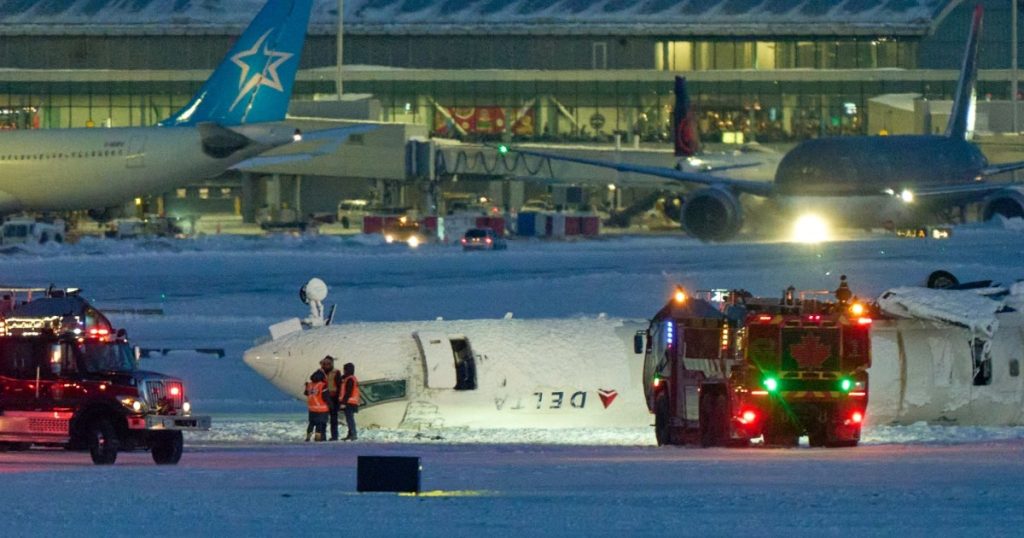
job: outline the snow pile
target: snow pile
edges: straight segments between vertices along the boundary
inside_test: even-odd
[[[966,327],[975,332],[979,332],[991,337],[999,327],[995,314],[1004,306],[1002,302],[981,296],[974,290],[947,290],[913,287],[897,287],[884,292],[878,299],[879,306],[887,313],[898,317],[926,319],[950,323]]]

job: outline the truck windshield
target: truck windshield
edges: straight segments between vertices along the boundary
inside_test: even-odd
[[[127,372],[134,371],[136,367],[133,351],[131,347],[123,343],[108,343],[88,341],[81,345],[81,364],[82,370],[88,373],[115,372]]]

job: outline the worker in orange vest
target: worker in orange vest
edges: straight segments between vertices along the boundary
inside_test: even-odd
[[[331,355],[327,355],[320,361],[320,368],[313,373],[310,377],[311,381],[322,380],[326,382],[327,389],[329,393],[326,402],[328,406],[330,430],[330,441],[337,441],[339,437],[338,418],[339,418],[341,378],[342,378],[340,371],[334,368],[335,359]]]
[[[355,368],[353,363],[347,363],[343,366],[342,387],[342,394],[340,401],[344,409],[348,431],[347,436],[342,440],[349,441],[353,441],[357,439],[357,432],[354,414],[357,413],[360,401],[360,392],[358,380],[355,375]]]
[[[308,423],[305,441],[309,442],[315,430],[315,440],[324,442],[329,411],[329,409],[326,399],[328,397],[327,384],[323,379],[305,382],[305,394],[307,398],[308,414]]]

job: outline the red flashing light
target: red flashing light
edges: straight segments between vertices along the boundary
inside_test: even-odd
[[[820,315],[808,315],[807,317],[807,321],[817,322],[821,322],[822,316]]]
[[[740,417],[740,422],[744,424],[748,424],[752,423],[756,420],[757,416],[755,412],[751,410],[745,410]]]
[[[851,416],[851,420],[854,424],[858,424],[862,423],[863,419],[863,415],[861,412],[857,411],[858,412],[854,412]]]
[[[462,244],[466,244],[467,243],[467,239],[466,238],[462,238],[461,241]]]
[[[760,322],[768,322],[772,321],[772,316],[768,315],[761,315],[756,319]]]
[[[872,318],[866,317],[862,317],[857,320],[858,325],[869,325],[873,322]]]
[[[176,386],[172,386],[169,390],[170,395],[175,397],[180,395],[181,391],[180,387]]]
[[[491,244],[492,243],[492,239],[488,237],[488,238],[485,239],[485,241],[487,244]]]

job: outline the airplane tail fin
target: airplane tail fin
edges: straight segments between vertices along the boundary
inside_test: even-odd
[[[163,126],[192,125],[204,122],[214,122],[224,126],[283,120],[287,111],[305,38],[313,0],[268,0],[264,6],[199,91],[187,105],[159,124]]]
[[[978,41],[982,26],[983,10],[980,2],[975,8],[971,27],[961,69],[959,82],[957,86],[950,117],[945,132],[945,136],[953,138],[966,138],[968,131],[972,128],[975,98],[975,89],[977,74],[977,59]]]
[[[690,108],[690,101],[686,86],[686,77],[675,76],[675,105],[672,112],[672,121],[675,155],[679,157],[689,157],[695,155],[698,150],[698,141],[694,125],[694,120]]]

